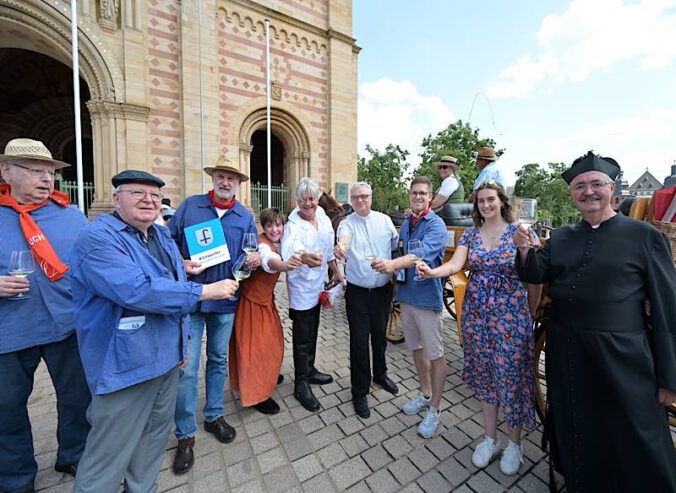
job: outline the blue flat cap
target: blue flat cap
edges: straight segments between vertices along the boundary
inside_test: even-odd
[[[560,175],[569,185],[575,177],[583,173],[590,171],[598,171],[608,175],[611,180],[615,180],[620,171],[620,166],[614,159],[607,157],[603,157],[599,155],[595,155],[591,150],[587,154],[576,159],[572,164],[570,168]]]
[[[147,183],[156,185],[161,188],[165,185],[165,182],[159,178],[151,174],[144,171],[134,170],[125,170],[112,177],[112,183],[115,188],[123,184],[132,183]]]

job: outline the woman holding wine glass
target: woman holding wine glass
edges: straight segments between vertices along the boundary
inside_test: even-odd
[[[502,454],[500,469],[506,475],[516,474],[523,460],[520,438],[522,428],[532,429],[536,426],[533,402],[534,381],[532,357],[533,351],[532,323],[526,289],[520,282],[514,267],[516,251],[512,238],[519,226],[514,220],[511,204],[501,185],[490,179],[477,188],[473,214],[474,226],[466,229],[450,261],[433,269],[421,261],[417,267],[418,274],[425,278],[438,277],[444,278],[461,270],[468,259],[472,272],[465,295],[461,322],[463,337],[464,367],[463,380],[481,401],[486,435],[477,446],[472,457],[473,464],[480,468],[485,467],[501,452],[497,434],[498,408],[502,409],[507,424],[509,440]]]
[[[261,211],[259,219],[264,232],[259,235],[257,244],[261,259],[261,268],[247,274],[246,258],[241,263],[242,269],[238,268],[239,260],[233,270],[234,274],[242,273],[251,278],[242,284],[242,288],[235,318],[234,330],[230,340],[229,363],[229,375],[231,388],[239,392],[242,407],[252,406],[262,414],[277,414],[280,409],[279,404],[271,397],[280,376],[284,350],[284,340],[282,326],[275,302],[274,291],[280,273],[292,271],[302,265],[299,256],[293,255],[284,262],[279,254],[284,221],[283,215],[276,209],[269,208]],[[252,242],[245,238],[245,245]]]

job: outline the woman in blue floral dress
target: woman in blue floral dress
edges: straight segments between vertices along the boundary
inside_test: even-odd
[[[484,439],[478,444],[472,457],[475,466],[482,468],[498,455],[500,447],[497,435],[498,407],[502,410],[508,429],[509,440],[500,460],[500,470],[507,475],[515,475],[524,459],[519,440],[522,428],[535,429],[532,321],[528,304],[527,288],[522,285],[514,268],[516,249],[512,239],[517,227],[509,200],[501,186],[492,180],[483,183],[477,190],[473,214],[474,227],[466,228],[452,259],[434,270],[421,262],[418,266],[419,274],[426,277],[445,277],[460,271],[468,259],[472,273],[465,294],[461,323],[463,336],[464,366],[463,378],[467,386],[473,390],[481,402],[486,433]]]

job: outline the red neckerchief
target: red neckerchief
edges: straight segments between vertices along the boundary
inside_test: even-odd
[[[213,206],[219,209],[223,209],[226,210],[231,208],[234,206],[236,198],[237,197],[233,196],[232,200],[228,203],[219,202],[216,198],[215,195],[214,190],[208,191],[208,195],[210,199]]]
[[[430,205],[428,205],[428,207],[422,212],[418,214],[414,213],[411,214],[411,221],[413,226],[415,227],[420,220],[424,217],[426,216],[426,215],[431,209]]]
[[[68,266],[62,263],[57,254],[40,228],[31,216],[30,212],[45,206],[51,200],[61,207],[68,207],[70,203],[67,195],[59,191],[54,191],[49,198],[40,203],[23,205],[18,203],[11,193],[11,186],[7,184],[0,184],[0,206],[10,207],[19,213],[19,224],[33,256],[46,277],[52,282],[59,280],[68,271]]]

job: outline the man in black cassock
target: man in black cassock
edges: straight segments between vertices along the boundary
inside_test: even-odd
[[[572,199],[582,216],[580,223],[555,230],[543,249],[531,249],[529,235],[521,229],[513,238],[518,247],[517,266],[521,279],[530,283],[548,283],[552,302],[546,341],[549,408],[546,427],[555,466],[564,474],[568,492],[676,492],[676,454],[669,432],[666,407],[676,402],[676,274],[667,237],[648,223],[634,220],[614,212],[610,205],[615,179],[620,169],[615,160],[590,153],[578,159],[562,176],[569,185]]]

